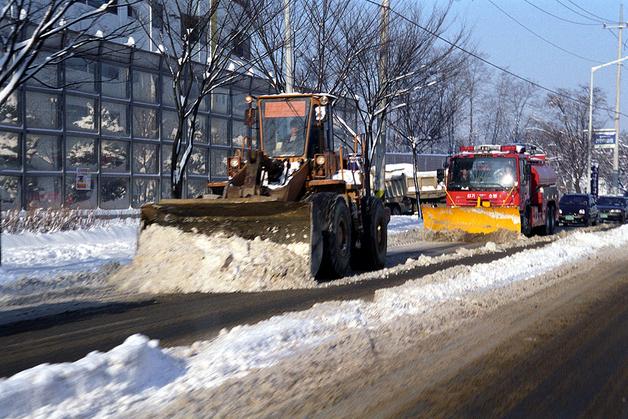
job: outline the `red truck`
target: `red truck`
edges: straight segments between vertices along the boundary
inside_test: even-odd
[[[436,207],[423,206],[424,223],[426,228],[433,230],[460,230],[471,233],[490,233],[502,229],[519,232],[529,236],[536,232],[540,234],[553,234],[558,214],[558,192],[556,184],[557,178],[556,173],[547,162],[545,154],[533,146],[517,144],[511,145],[495,145],[461,146],[460,152],[450,157],[447,181],[446,206]]]

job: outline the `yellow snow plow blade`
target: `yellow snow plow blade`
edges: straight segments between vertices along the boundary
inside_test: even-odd
[[[446,230],[451,231],[458,230],[469,233],[476,234],[487,234],[503,230],[511,231],[519,233],[521,232],[519,209],[516,207],[436,207],[422,206],[422,211],[424,219],[424,225],[426,229],[434,231],[442,231]]]
[[[312,274],[317,272],[322,254],[322,248],[319,244],[320,234],[316,217],[312,217],[312,204],[308,202],[288,202],[252,199],[165,199],[158,202],[144,205],[141,209],[141,221],[144,228],[152,224],[176,228],[182,231],[209,236],[221,232],[229,236],[234,235],[250,240],[257,238],[266,239],[276,243],[289,245],[302,243],[310,247],[311,268]]]

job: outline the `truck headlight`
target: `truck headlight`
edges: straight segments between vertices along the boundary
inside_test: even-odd
[[[586,210],[584,209],[580,209],[578,212],[579,214],[584,215],[586,212]]]
[[[559,209],[559,214],[562,214],[563,213],[562,209]]]

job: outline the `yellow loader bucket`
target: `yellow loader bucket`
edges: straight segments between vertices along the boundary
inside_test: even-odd
[[[496,232],[500,230],[505,230],[520,233],[521,229],[520,215],[518,207],[436,207],[422,206],[422,210],[425,228],[434,231],[451,231],[458,230],[474,234],[487,234]]]
[[[308,202],[286,202],[251,199],[164,199],[157,203],[147,204],[141,207],[141,220],[144,227],[153,224],[176,228],[182,231],[209,236],[215,233],[222,232],[228,235],[236,235],[245,239],[252,240],[259,236],[263,241],[267,239],[279,244],[303,243],[310,247],[310,256],[311,272],[314,276],[318,270],[322,256],[321,235],[318,217],[312,217],[313,205]]]

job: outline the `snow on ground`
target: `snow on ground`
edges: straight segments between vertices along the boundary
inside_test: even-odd
[[[138,412],[156,411],[170,401],[196,390],[214,388],[229,379],[246,376],[252,369],[269,368],[284,360],[297,358],[316,351],[344,331],[355,329],[372,335],[398,321],[429,317],[433,307],[449,301],[456,302],[483,292],[500,289],[546,275],[561,267],[618,249],[628,244],[628,225],[604,232],[577,232],[541,248],[528,250],[485,264],[455,267],[430,276],[410,281],[401,286],[377,291],[372,302],[361,301],[331,302],[316,305],[309,310],[277,316],[254,325],[239,326],[223,332],[215,339],[196,343],[188,347],[163,349],[147,338],[135,335],[108,353],[93,353],[74,363],[38,366],[0,381],[0,411],[10,417],[123,416],[131,410]]]
[[[415,229],[422,228],[423,224],[423,219],[418,219],[418,215],[392,215],[388,227],[388,232],[389,236],[392,235],[400,234],[407,231]]]
[[[35,233],[27,232],[16,234],[2,234],[2,265],[0,269],[0,285],[25,277],[31,277],[44,278],[57,276],[64,273],[93,270],[101,265],[114,262],[127,263],[133,256],[135,252],[138,227],[138,220],[118,220],[104,225],[84,230],[62,231],[50,233]]]

